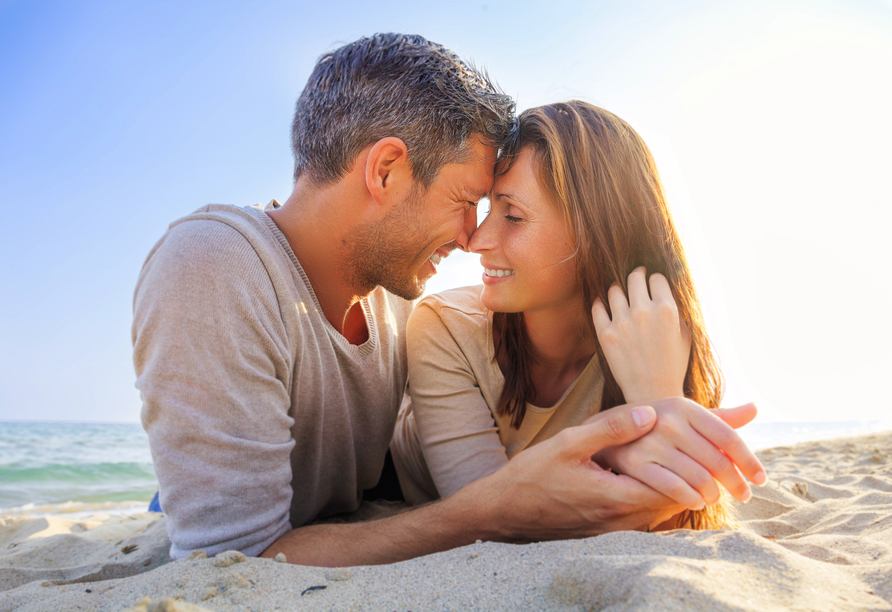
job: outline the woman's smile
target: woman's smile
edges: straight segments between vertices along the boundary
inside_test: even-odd
[[[511,276],[515,274],[514,270],[509,269],[489,268],[484,266],[484,270],[485,276],[492,278],[499,277],[499,278],[504,277]]]

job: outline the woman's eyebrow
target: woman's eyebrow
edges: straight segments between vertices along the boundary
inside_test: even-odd
[[[497,192],[492,194],[492,198],[498,200],[503,199],[507,199],[512,200],[516,202],[521,205],[530,206],[523,198],[519,197],[515,194],[502,192]]]

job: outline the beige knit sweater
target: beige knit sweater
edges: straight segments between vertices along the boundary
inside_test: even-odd
[[[282,534],[317,517],[356,510],[363,490],[374,486],[380,474],[406,381],[405,324],[412,304],[377,288],[362,304],[371,336],[360,346],[352,345],[326,321],[311,285],[283,234],[261,208],[209,205],[174,223],[148,256],[136,286],[132,335],[138,388],[143,398],[142,421],[148,435],[175,559],[200,548],[212,554],[233,548],[257,556]]]

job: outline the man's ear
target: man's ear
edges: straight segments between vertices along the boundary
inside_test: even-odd
[[[367,188],[370,194],[377,204],[386,206],[403,198],[407,188],[411,186],[412,178],[411,168],[408,159],[408,150],[405,144],[401,139],[394,137],[387,137],[378,141],[372,146],[366,159],[365,178]]]

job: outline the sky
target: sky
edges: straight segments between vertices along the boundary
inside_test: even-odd
[[[574,98],[585,99],[624,118],[641,134],[654,153],[688,251],[708,324],[728,381],[725,405],[757,400],[762,420],[824,421],[889,419],[888,371],[892,370],[892,283],[887,279],[892,157],[892,1],[717,1],[457,2],[424,4],[416,2],[37,2],[0,1],[0,419],[138,422],[141,402],[134,384],[130,333],[133,289],[144,258],[170,222],[208,203],[250,204],[288,197],[292,187],[289,133],[292,108],[319,54],[376,31],[414,32],[441,43],[481,66],[524,108]],[[480,268],[475,256],[452,255],[427,289],[432,291],[479,282]]]

